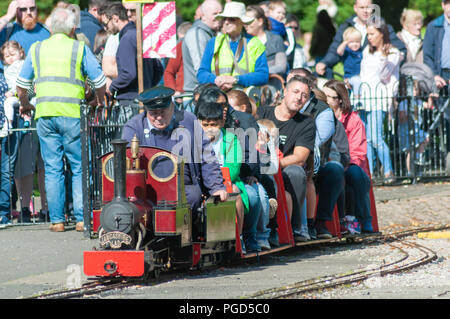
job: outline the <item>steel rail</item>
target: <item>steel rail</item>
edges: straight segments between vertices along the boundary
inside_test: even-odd
[[[371,269],[361,270],[357,270],[349,273],[334,275],[328,275],[295,283],[294,285],[260,291],[244,298],[287,298],[294,295],[338,286],[365,280],[373,276],[384,276],[388,274],[407,270],[427,263],[437,258],[436,253],[430,249],[415,243],[403,241],[399,238],[412,235],[418,232],[423,232],[441,230],[450,228],[450,225],[443,225],[402,230],[400,231],[368,237],[356,237],[351,239],[354,241],[372,243],[378,243],[387,244],[397,249],[404,254],[402,257],[392,262]],[[81,297],[134,286],[147,285],[152,282],[156,284],[165,281],[160,279],[151,281],[137,278],[132,279],[122,278],[113,278],[111,279],[104,279],[86,283],[79,288],[67,289],[34,295],[23,299],[61,299]],[[409,255],[403,248],[396,246],[391,243],[397,241],[408,247],[412,247],[424,253],[424,257],[413,261],[404,266],[396,266],[408,259]]]
[[[132,285],[134,285],[137,283],[128,282],[121,279],[115,279],[101,280],[97,280],[93,282],[89,282],[82,285],[82,287],[52,291],[45,293],[40,294],[29,297],[22,299],[62,299],[78,297],[94,294],[111,290],[125,288]]]
[[[384,264],[378,267],[362,270],[358,270],[350,273],[333,275],[329,275],[310,280],[301,281],[292,285],[283,287],[270,289],[261,291],[246,297],[249,298],[263,298],[268,299],[289,298],[297,295],[319,290],[326,289],[362,281],[366,280],[374,276],[384,276],[395,273],[403,272],[430,262],[437,258],[436,252],[424,246],[415,243],[409,242],[399,239],[399,237],[404,237],[420,231],[430,231],[438,229],[448,229],[449,225],[433,227],[401,231],[396,233],[385,235],[380,235],[378,239],[368,238],[362,238],[362,242],[367,239],[377,242],[384,243],[398,250],[402,253],[402,257],[388,264]],[[419,251],[424,254],[421,258],[410,261],[403,265],[400,264],[407,260],[412,256],[404,249],[387,241],[398,241],[403,245]]]

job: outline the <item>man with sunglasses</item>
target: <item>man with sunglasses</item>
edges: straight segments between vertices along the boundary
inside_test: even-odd
[[[133,21],[131,22],[136,23],[136,3],[123,3],[123,5],[127,11],[128,21]]]
[[[10,4],[6,15],[0,19],[0,46],[4,44],[6,41],[13,40],[17,41],[23,48],[26,54],[34,42],[47,39],[50,35],[50,33],[44,25],[38,22],[38,14],[35,0],[13,0]],[[14,23],[7,23],[14,18],[18,19]]]

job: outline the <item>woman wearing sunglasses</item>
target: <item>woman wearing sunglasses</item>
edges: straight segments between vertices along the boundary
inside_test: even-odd
[[[268,82],[269,74],[264,44],[257,38],[246,33],[244,29],[244,25],[252,23],[254,19],[245,15],[246,13],[245,5],[240,2],[227,2],[224,11],[215,17],[223,21],[222,34],[211,39],[208,43],[205,49],[197,76],[199,83],[215,83],[221,90],[228,91],[233,88],[239,87],[244,88],[251,86],[261,86]]]

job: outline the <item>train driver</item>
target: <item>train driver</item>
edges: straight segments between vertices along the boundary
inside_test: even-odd
[[[135,134],[142,145],[163,148],[173,153],[183,157],[185,163],[184,172],[184,181],[187,201],[195,213],[200,206],[202,201],[202,195],[210,196],[219,196],[221,201],[226,201],[228,197],[223,181],[220,166],[217,159],[203,154],[212,153],[204,151],[211,148],[209,139],[205,136],[201,127],[196,118],[192,113],[176,109],[172,100],[175,91],[169,88],[160,86],[146,90],[138,96],[138,100],[142,102],[145,110],[132,118],[123,126],[122,138],[130,142]]]

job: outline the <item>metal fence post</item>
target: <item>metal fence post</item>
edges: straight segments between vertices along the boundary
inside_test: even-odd
[[[410,169],[412,170],[413,178],[413,184],[417,184],[417,168],[415,158],[416,160],[416,145],[415,138],[416,134],[415,129],[415,120],[414,120],[416,100],[414,94],[414,80],[412,76],[407,76],[407,87],[408,105],[408,124],[409,146],[408,144],[409,152],[409,159]]]
[[[82,192],[83,204],[84,226],[84,237],[91,238],[91,214],[92,210],[89,196],[90,192],[89,173],[89,165],[88,150],[89,144],[88,137],[89,139],[88,128],[88,118],[87,114],[89,111],[89,106],[84,103],[82,103],[80,110],[80,125],[82,161],[82,167],[85,169],[82,169]]]

